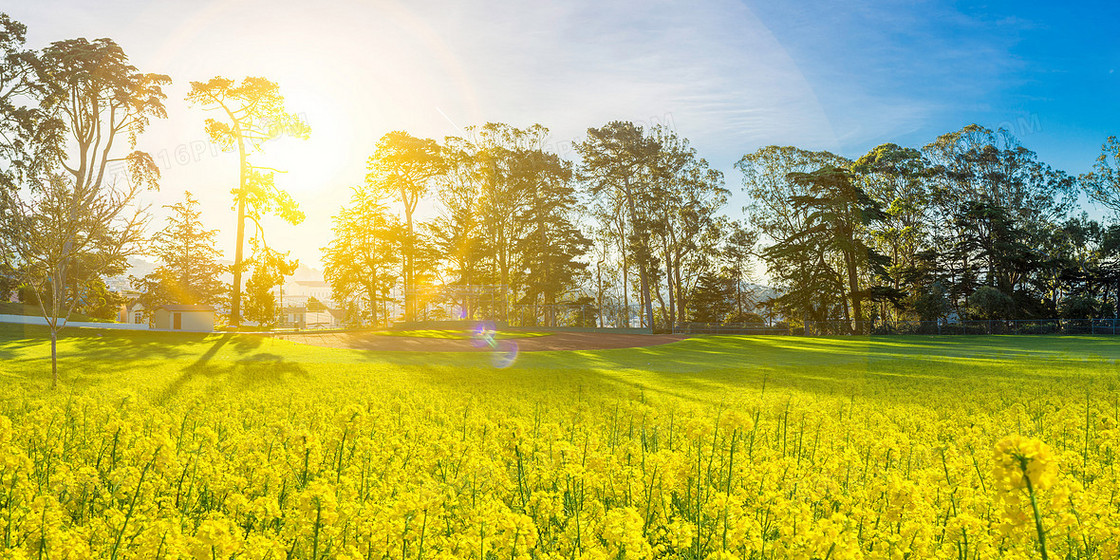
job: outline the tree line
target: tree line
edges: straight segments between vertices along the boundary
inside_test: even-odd
[[[689,322],[840,321],[857,333],[876,321],[904,319],[1106,317],[1120,312],[1120,224],[1089,219],[1080,204],[1088,198],[1120,214],[1120,142],[1109,137],[1088,174],[1077,177],[1050,167],[1006,131],[970,125],[916,148],[884,143],[857,159],[794,147],[768,146],[743,156],[736,165],[747,201],[739,221],[729,216],[726,180],[673,128],[616,121],[595,127],[575,143],[575,162],[549,150],[546,127],[489,123],[437,140],[394,130],[372,145],[366,176],[334,218],[333,235],[321,250],[327,279],[352,324],[381,325],[397,320],[442,318],[449,308],[461,319],[500,319],[519,324],[672,328]],[[0,286],[39,306],[54,335],[71,313],[109,309],[103,278],[125,272],[127,255],[155,254],[160,268],[133,282],[148,310],[166,303],[208,303],[228,312],[229,323],[274,323],[278,312],[272,289],[294,270],[297,262],[267,242],[261,217],[272,214],[294,225],[305,219],[294,199],[275,185],[274,170],[253,163],[270,140],[283,135],[307,137],[311,129],[288,110],[276,83],[257,77],[192,82],[186,102],[211,114],[201,125],[215,144],[240,156],[230,195],[236,213],[234,263],[226,267],[192,195],[169,207],[168,223],[154,235],[140,195],[159,184],[159,168],[135,143],[152,119],[164,118],[168,76],[138,71],[112,39],[58,41],[39,51],[24,48],[25,26],[0,15]],[[228,271],[234,280],[228,287],[219,278]]]
[[[747,200],[742,221],[731,220],[725,213],[729,195],[721,175],[671,129],[611,121],[574,144],[580,162],[569,162],[543,149],[547,131],[538,124],[525,130],[494,122],[438,142],[395,131],[383,137],[369,163],[369,175],[336,219],[334,240],[323,250],[328,279],[341,299],[352,302],[364,322],[385,322],[395,286],[404,297],[404,318],[418,317],[417,302],[426,298],[454,304],[467,317],[496,317],[534,325],[573,324],[674,328],[688,322],[760,322],[777,318],[793,325],[836,320],[853,332],[867,331],[876,321],[1117,317],[1120,288],[1120,224],[1089,219],[1080,203],[1087,198],[1120,213],[1120,142],[1108,138],[1090,173],[1076,177],[1047,165],[1009,133],[972,124],[917,149],[886,143],[853,160],[834,153],[771,145],[746,155],[736,164]],[[421,225],[414,220],[415,207],[427,197],[439,214]],[[761,267],[770,290],[751,284]],[[497,285],[500,296],[478,289]],[[434,293],[420,286],[442,287]]]
[[[807,322],[841,319],[858,331],[865,322],[896,320],[1087,318],[1116,317],[1120,285],[1120,224],[1091,220],[1079,205],[1087,197],[1114,211],[1120,210],[1120,187],[1116,173],[1120,147],[1114,137],[1106,141],[1092,171],[1078,178],[1049,166],[1007,132],[970,125],[916,149],[885,143],[853,161],[831,153],[770,146],[743,157],[738,163],[750,201],[744,210],[751,225],[768,243],[758,253],[772,281],[783,293],[766,303],[791,320]]]

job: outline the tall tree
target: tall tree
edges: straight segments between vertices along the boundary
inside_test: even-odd
[[[296,115],[288,112],[277,84],[261,77],[248,77],[239,82],[216,76],[207,82],[192,82],[187,100],[208,110],[221,111],[225,120],[209,118],[205,121],[206,130],[212,141],[228,151],[236,148],[239,156],[239,186],[232,190],[237,211],[236,237],[230,312],[230,325],[239,326],[241,316],[241,296],[246,219],[253,219],[261,233],[260,214],[273,213],[294,225],[303,221],[303,214],[289,194],[275,187],[273,170],[252,165],[249,160],[250,155],[260,151],[265,143],[282,135],[304,138],[308,137],[311,129]]]
[[[434,178],[441,174],[443,170],[439,144],[430,139],[420,139],[400,130],[385,134],[379,141],[374,153],[368,160],[367,186],[395,198],[401,207],[405,227],[402,238],[403,275],[402,273],[406,320],[413,321],[417,316],[417,297],[420,289],[417,280],[417,265],[420,258],[414,216],[419,202],[431,189]]]
[[[541,317],[545,325],[555,326],[556,309],[562,294],[573,287],[575,276],[586,268],[586,264],[576,260],[588,250],[590,242],[575,225],[573,219],[579,207],[572,181],[572,165],[558,156],[534,147],[519,151],[516,156],[515,186],[527,194],[525,207],[518,217],[524,225],[524,234],[517,246],[525,273],[525,279],[521,303],[528,304],[542,303],[544,312]]]
[[[485,302],[493,305],[492,294],[482,294],[480,285],[488,283],[483,268],[487,255],[484,227],[484,161],[477,144],[465,138],[447,137],[441,150],[444,172],[439,178],[436,198],[439,204],[439,215],[428,225],[435,248],[443,255],[451,276],[449,295],[455,305],[461,308],[463,319],[472,319]],[[493,313],[500,310],[488,309],[483,312]]]
[[[160,266],[150,274],[140,279],[132,278],[133,286],[141,291],[140,301],[149,314],[162,304],[184,304],[220,306],[229,292],[228,286],[220,280],[229,267],[218,262],[221,255],[215,244],[218,229],[205,229],[202,223],[197,201],[190,192],[185,192],[183,201],[166,207],[171,210],[166,227],[151,238],[151,253],[159,259]]]
[[[1082,176],[1081,180],[1092,198],[1097,202],[1103,205],[1120,217],[1120,140],[1115,136],[1110,136],[1102,146],[1101,151],[1094,164],[1092,172]]]
[[[383,200],[384,194],[367,188],[355,188],[350,201],[334,219],[334,237],[328,246],[322,249],[325,278],[331,286],[336,301],[365,300],[364,316],[370,324],[378,325],[388,320],[388,316],[379,314],[387,300],[397,275],[394,271],[400,259],[397,253],[401,231],[400,223],[389,214]]]
[[[827,151],[810,151],[788,146],[767,146],[742,157],[735,166],[742,174],[743,193],[747,195],[747,203],[743,210],[748,223],[759,235],[761,240],[770,243],[787,237],[804,229],[807,216],[805,208],[790,203],[793,197],[807,195],[807,186],[790,180],[790,173],[807,173],[829,166],[845,168],[851,165],[850,160]]]
[[[650,131],[659,148],[652,164],[652,195],[650,203],[652,230],[660,250],[660,261],[663,266],[668,304],[662,304],[667,324],[671,326],[684,321],[695,286],[702,274],[716,270],[720,243],[727,227],[727,220],[720,213],[730,194],[724,187],[722,173],[709,167],[707,161],[699,157],[686,139],[680,137],[672,130],[659,126]],[[653,289],[660,296],[661,290],[659,284]]]
[[[52,385],[57,385],[57,335],[76,306],[103,275],[123,272],[126,256],[137,250],[146,214],[133,203],[145,187],[155,188],[159,172],[149,154],[135,150],[136,139],[145,129],[151,117],[165,118],[163,86],[171,81],[167,76],[142,73],[130,64],[123,50],[110,39],[76,39],[52,43],[40,55],[40,73],[47,88],[39,105],[46,115],[65,126],[64,145],[45,149],[55,158],[46,165],[59,170],[4,196],[0,203],[0,242],[5,245],[0,257],[9,261],[7,268],[18,271],[23,281],[34,288],[50,333],[52,352]],[[25,150],[33,153],[40,148],[28,146]]]
[[[26,26],[0,12],[0,192],[36,182],[57,160],[62,144],[63,122],[49,112],[41,104],[50,92],[50,87],[42,72],[39,54],[24,47]]]
[[[851,169],[854,177],[870,197],[883,203],[884,219],[868,232],[872,246],[889,260],[884,269],[892,295],[900,297],[905,292],[917,293],[919,285],[928,284],[928,278],[923,274],[919,253],[928,248],[930,224],[929,217],[929,164],[920,151],[891,143],[877,146],[853,163]],[[893,306],[888,307],[883,300],[879,315],[886,317]]]
[[[841,266],[840,276],[846,284],[846,300],[851,307],[845,306],[845,316],[851,320],[852,332],[860,332],[859,320],[864,319],[862,304],[868,293],[862,281],[868,270],[883,266],[879,256],[867,243],[865,226],[886,218],[879,203],[871,198],[855,183],[847,169],[827,167],[811,173],[795,173],[790,176],[791,181],[806,188],[809,194],[793,197],[790,203],[806,210],[805,229],[781,241],[774,247],[788,248],[800,245],[814,247],[823,254],[833,256]]]
[[[650,329],[654,328],[654,317],[651,293],[650,266],[653,255],[649,243],[650,216],[647,210],[651,192],[651,168],[660,146],[656,139],[646,134],[642,127],[629,122],[613,121],[600,128],[588,128],[586,139],[574,145],[582,160],[578,177],[588,185],[592,196],[598,197],[604,194],[616,194],[621,199],[628,224],[627,245],[638,265],[641,300],[645,325]]]

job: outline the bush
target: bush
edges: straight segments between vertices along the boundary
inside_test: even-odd
[[[981,319],[1002,319],[1011,317],[1014,310],[1014,301],[1010,296],[991,286],[981,286],[968,297],[969,310],[972,318]]]

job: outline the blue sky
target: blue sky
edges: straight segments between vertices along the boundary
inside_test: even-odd
[[[830,2],[789,3],[750,2],[751,8],[775,35],[812,85],[838,135],[840,150],[854,154],[888,137],[902,144],[921,145],[938,134],[973,121],[991,127],[1006,126],[1053,166],[1075,173],[1087,171],[1106,136],[1120,133],[1120,74],[1120,37],[1115,26],[1120,19],[1120,2],[851,2],[838,9]],[[877,123],[876,111],[885,109],[884,122]]]
[[[168,119],[153,124],[140,143],[163,164],[162,190],[149,200],[157,207],[179,199],[188,188],[206,205],[209,226],[222,228],[221,246],[233,248],[229,190],[236,181],[236,158],[208,147],[201,127],[205,114],[182,101],[191,80],[262,75],[278,81],[291,109],[308,119],[313,130],[309,141],[285,140],[270,146],[262,160],[290,171],[277,179],[301,203],[309,218],[297,229],[273,223],[270,240],[313,266],[330,235],[330,219],[364,175],[364,163],[380,135],[397,128],[436,138],[460,133],[461,127],[492,121],[549,126],[555,150],[571,157],[570,141],[612,119],[670,124],[726,175],[728,187],[738,193],[740,180],[732,165],[743,154],[769,144],[792,144],[856,157],[884,141],[917,147],[970,123],[1007,127],[1048,163],[1072,173],[1087,172],[1106,137],[1120,132],[1118,4],[891,2],[795,2],[716,0],[571,0],[566,2],[402,0],[204,0],[195,2],[39,0],[5,8],[12,17],[27,24],[32,47],[75,36],[114,38],[141,70],[170,74]],[[739,199],[727,211],[737,216]]]

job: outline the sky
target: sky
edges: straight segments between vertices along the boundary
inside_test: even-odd
[[[254,161],[288,171],[276,179],[297,200],[308,217],[301,226],[267,222],[267,242],[312,266],[320,266],[319,251],[331,239],[331,219],[365,175],[365,163],[380,136],[395,129],[438,139],[490,121],[549,127],[551,149],[574,159],[571,142],[611,120],[667,125],[689,140],[714,167],[723,171],[734,197],[726,212],[739,216],[741,178],[732,166],[743,155],[771,143],[830,150],[853,158],[886,141],[918,147],[970,123],[1007,128],[1050,165],[1076,175],[1088,171],[1107,136],[1120,134],[1120,43],[1115,30],[1120,2],[1010,2],[690,0],[532,2],[523,0],[375,0],[371,1],[201,0],[195,2],[40,0],[0,8],[28,28],[28,45],[37,48],[68,37],[113,38],[141,71],[169,74],[167,119],[154,121],[138,142],[161,166],[160,192],[144,194],[161,228],[166,205],[178,202],[187,189],[203,203],[205,226],[220,229],[219,246],[232,257],[236,222],[229,190],[237,185],[237,158],[210,145],[202,127],[208,113],[185,102],[191,81],[261,75],[278,83],[289,108],[312,126],[309,140],[285,138],[269,143]]]

